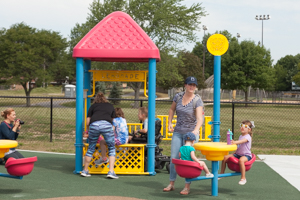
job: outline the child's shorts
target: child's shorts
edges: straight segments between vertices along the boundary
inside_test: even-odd
[[[239,159],[241,156],[242,158],[242,156],[235,154],[233,154],[233,156]],[[249,160],[247,161],[251,160],[251,156],[245,155],[245,157]]]

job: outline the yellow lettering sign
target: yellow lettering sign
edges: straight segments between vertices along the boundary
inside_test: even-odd
[[[128,71],[110,70],[90,70],[88,71],[93,73],[93,80],[96,81],[101,81],[120,82],[146,82],[147,72],[148,71],[132,71],[126,70]]]

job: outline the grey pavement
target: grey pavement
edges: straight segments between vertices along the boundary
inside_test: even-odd
[[[300,156],[288,155],[258,155],[258,157],[277,173],[285,179],[292,185],[297,189],[300,191]]]

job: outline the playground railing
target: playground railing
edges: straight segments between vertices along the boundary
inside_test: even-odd
[[[116,152],[115,159],[115,166],[114,171],[115,169],[116,174],[128,174],[145,175],[149,175],[149,174],[146,169],[146,165],[144,157],[145,149],[146,144],[125,144],[123,145],[115,146],[116,150],[114,151]],[[101,157],[101,153],[100,144],[97,144],[94,152],[88,169],[91,174],[107,174],[109,170],[109,163],[105,163],[97,166],[95,165],[94,161],[100,158]],[[83,151],[83,155],[85,155],[88,149],[89,144],[88,143],[84,143]],[[107,150],[107,157],[108,155],[108,148]]]
[[[212,120],[211,116],[205,116],[204,125],[204,132],[203,134],[203,129],[201,125],[199,132],[200,134],[199,141],[211,141],[211,139],[207,136],[211,135],[211,126],[208,122]],[[162,128],[161,129],[161,133],[163,137],[162,139],[165,140],[172,140],[172,132],[168,132],[168,123],[169,123],[168,119],[168,115],[157,115],[157,119],[158,117],[161,121]],[[137,130],[142,129],[142,123],[127,123],[129,133],[132,133],[133,130]],[[177,115],[174,115],[172,122],[173,127],[177,126],[176,125],[177,119]]]

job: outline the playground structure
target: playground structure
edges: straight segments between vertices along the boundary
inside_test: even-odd
[[[0,176],[9,178],[22,179],[24,175],[26,175],[30,174],[34,167],[34,162],[38,161],[37,160],[37,157],[32,157],[28,158],[20,158],[22,159],[9,158],[6,162],[5,167],[7,170],[8,174],[0,173]],[[14,140],[0,140],[0,158],[2,158],[4,157],[6,152],[8,152],[10,148],[14,148],[18,146],[18,142]]]
[[[143,147],[147,149],[148,158],[147,169],[149,175],[155,175],[154,165],[155,157],[155,147],[156,147],[154,134],[155,130],[155,101],[156,67],[156,62],[160,62],[160,56],[159,51],[155,44],[130,16],[123,12],[118,11],[110,14],[97,24],[73,49],[73,57],[76,58],[76,80],[77,84],[76,93],[76,138],[75,147],[76,151],[75,162],[75,169],[74,173],[79,173],[82,169],[83,145],[82,135],[85,118],[83,110],[84,106],[88,110],[90,106],[91,89],[90,85],[91,77],[91,72],[95,74],[94,79],[101,77],[101,75],[96,75],[97,72],[91,71],[91,61],[116,62],[148,62],[148,82],[149,80],[148,89],[148,122],[149,126],[148,131],[148,143]],[[84,104],[84,89],[86,92],[86,107]],[[144,148],[140,146],[139,147],[127,146],[126,148]],[[105,76],[108,77],[113,78],[117,78],[119,77]],[[132,76],[134,82],[138,82]],[[125,148],[124,146],[120,148]],[[130,150],[135,151],[135,149]]]

